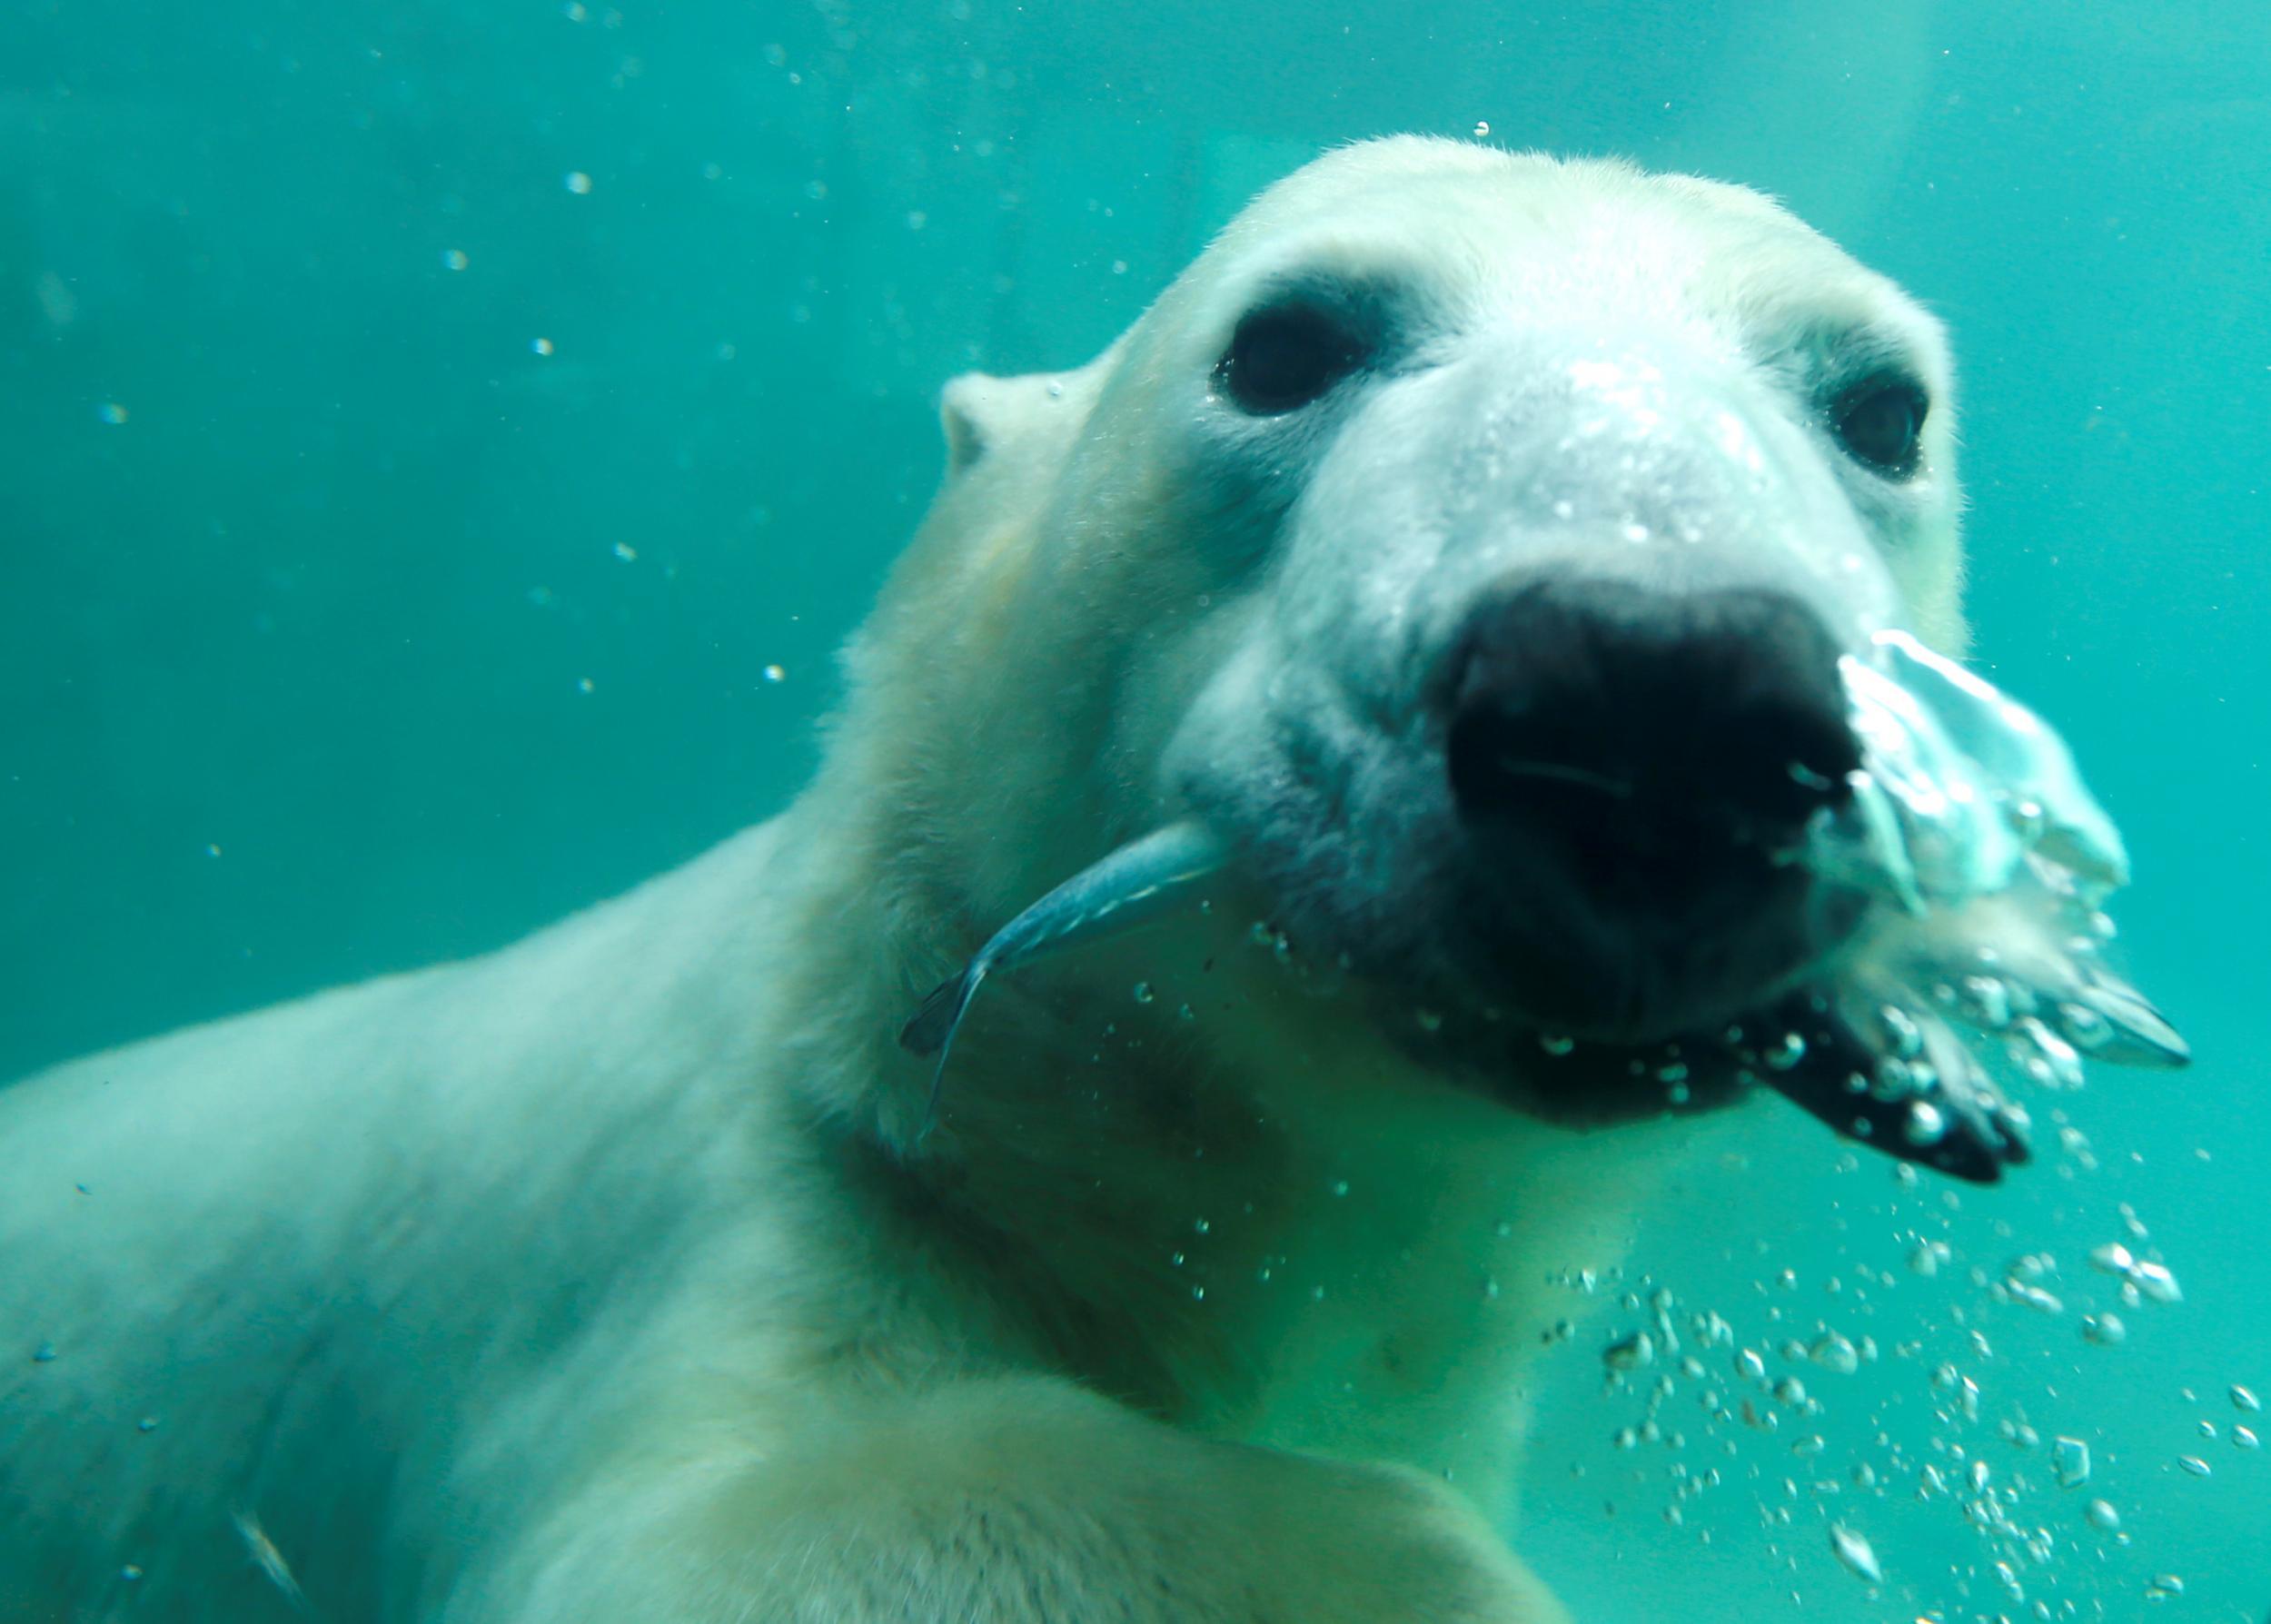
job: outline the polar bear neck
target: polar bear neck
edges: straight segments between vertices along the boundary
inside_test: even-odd
[[[1001,979],[960,1036],[937,1132],[914,1147],[927,1068],[891,1043],[896,1020],[937,959],[930,916],[868,886],[817,886],[799,906],[825,911],[833,956],[802,967],[799,992],[834,1023],[798,1048],[828,1064],[794,1077],[868,1246],[884,1249],[883,1276],[927,1282],[923,1302],[897,1305],[926,1326],[907,1341],[943,1362],[1046,1368],[1155,1413],[1217,1435],[1447,1471],[1491,1503],[1508,1495],[1533,1362],[1574,1298],[1552,1280],[1618,1260],[1649,1156],[1633,1141],[1660,1128],[1584,1134],[1542,1124],[1467,1090],[1413,1074],[1255,946],[1235,905]]]

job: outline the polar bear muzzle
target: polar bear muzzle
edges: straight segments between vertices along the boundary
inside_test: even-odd
[[[1618,580],[1541,582],[1483,606],[1465,632],[1446,731],[1445,762],[1474,888],[1476,931],[1545,1014],[1564,1029],[1623,1035],[1681,1028],[1729,995],[1769,985],[1822,951],[1811,872],[1791,860],[1816,814],[1843,805],[1862,757],[1847,718],[1836,644],[1805,604],[1758,589],[1679,595]]]

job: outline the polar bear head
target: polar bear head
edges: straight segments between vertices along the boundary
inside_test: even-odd
[[[1378,1064],[1469,1078],[1540,1114],[1592,1120],[1662,1106],[1662,1086],[1626,1087],[1621,1065],[1542,1066],[1558,1045],[1608,1056],[1740,1019],[1851,935],[1857,905],[1830,903],[1786,853],[1858,761],[1836,674],[1839,657],[1896,625],[1947,649],[1963,641],[1949,353],[1939,325],[1911,301],[1766,198],[1734,186],[1433,140],[1397,139],[1336,151],[1266,192],[1091,366],[1061,376],[957,381],[945,401],[950,473],[927,529],[852,658],[857,693],[835,755],[838,815],[866,820],[865,875],[886,875],[888,979],[902,998],[1047,887],[1148,827],[1195,817],[1228,844],[1239,893],[1189,945],[1212,974],[1235,978],[1222,945],[1259,920],[1335,985],[1284,1019],[1335,1023]],[[1115,961],[1067,968],[1007,1022],[1074,1019],[1083,1045],[1141,1022]],[[1175,1050],[1268,1052],[1253,1015],[1193,1023]],[[1109,977],[1122,1022],[1080,1005],[1080,987]]]

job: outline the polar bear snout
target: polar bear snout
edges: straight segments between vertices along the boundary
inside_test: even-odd
[[[1816,813],[1846,800],[1861,752],[1848,723],[1836,643],[1813,610],[1794,598],[1763,588],[1679,593],[1617,579],[1539,582],[1484,604],[1465,629],[1444,735],[1444,766],[1482,913],[1481,930],[1536,972],[1548,960],[1546,1000],[1567,1025],[1596,1030],[1649,1025],[1720,983],[1765,985],[1826,946],[1810,938],[1810,876],[1790,859]]]

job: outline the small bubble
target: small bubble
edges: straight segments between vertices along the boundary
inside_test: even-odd
[[[34,1362],[45,1363],[55,1361],[57,1356],[56,1349],[53,1342],[42,1342],[34,1352],[32,1357]]]
[[[1837,1374],[1851,1374],[1857,1371],[1859,1362],[1858,1351],[1850,1341],[1841,1335],[1828,1332],[1817,1339],[1807,1351],[1812,1362]]]
[[[1439,1032],[1443,1023],[1443,1017],[1440,1012],[1423,1008],[1415,1011],[1415,1018],[1422,1030],[1432,1035]]]
[[[1473,139],[1480,140],[1487,139],[1491,133],[1491,125],[1487,120],[1478,120],[1473,127]]]
[[[1883,1577],[1880,1566],[1869,1542],[1864,1536],[1840,1524],[1832,1523],[1828,1531],[1831,1550],[1838,1560],[1848,1570],[1865,1582],[1872,1585],[1881,1583]]]
[[[785,668],[778,664],[769,664],[762,668],[762,675],[765,682],[776,684],[785,681],[787,675]]]
[[[2212,1470],[2208,1462],[2198,1456],[2180,1456],[2178,1464],[2186,1472],[2196,1477],[2206,1478],[2211,1475]]]
[[[1910,1103],[1902,1134],[1911,1145],[1925,1146],[1935,1144],[1944,1138],[1948,1130],[1948,1123],[1944,1113],[1929,1101],[1917,1100]]]
[[[570,171],[563,177],[562,183],[566,191],[574,195],[588,195],[592,188],[591,177],[584,171]]]
[[[611,550],[614,557],[620,560],[627,562],[636,561],[638,555],[636,548],[626,542],[618,541],[614,543]]]
[[[2254,1429],[2242,1425],[2234,1425],[2230,1434],[2230,1441],[2236,1448],[2251,1451],[2260,1448],[2260,1441]]]
[[[1654,1340],[1645,1332],[1639,1332],[1610,1345],[1602,1354],[1603,1362],[1612,1371],[1625,1371],[1641,1368],[1652,1362],[1655,1352]]]
[[[553,355],[555,352],[553,341],[547,337],[539,336],[530,341],[530,348],[532,353],[540,357],[548,357]]]
[[[1136,1002],[1144,1005],[1151,1004],[1155,999],[1155,994],[1151,985],[1147,982],[1139,982],[1134,985],[1133,995]]]
[[[1764,1380],[1766,1367],[1762,1357],[1755,1351],[1746,1348],[1739,1352],[1734,1362],[1737,1373],[1744,1380],[1756,1382]]]
[[[1337,1180],[1331,1185],[1332,1193],[1335,1197],[1345,1197],[1348,1193],[1351,1187],[1348,1180]]]
[[[2092,1249],[2088,1257],[2092,1267],[2101,1272],[2119,1276],[2127,1275],[2135,1265],[2136,1260],[2127,1247],[2117,1243],[2108,1243]]]
[[[2229,1390],[2230,1401],[2236,1409],[2250,1412],[2259,1412],[2262,1409],[2261,1401],[2254,1391],[2244,1385],[2233,1384]]]
[[[1572,1052],[1576,1046],[1574,1039],[1565,1035],[1541,1034],[1538,1040],[1541,1047],[1547,1055],[1556,1057],[1565,1056]]]
[[[2131,1272],[2130,1278],[2143,1295],[2157,1303],[2172,1304],[2182,1301],[2181,1291],[2172,1272],[2165,1266],[2157,1263],[2137,1262]]]
[[[2061,1435],[2055,1440],[2053,1447],[2053,1468],[2061,1487],[2071,1489],[2085,1485],[2091,1477],[2091,1453],[2087,1441]]]
[[[138,1565],[130,1563],[124,1565],[120,1570],[120,1579],[130,1583],[137,1581],[144,1577],[144,1570]]]
[[[127,408],[121,403],[111,401],[100,404],[96,409],[98,419],[106,425],[120,426],[127,422],[129,414]]]
[[[2179,1598],[2185,1594],[2185,1584],[2180,1577],[2171,1574],[2159,1574],[2148,1581],[2144,1593],[2147,1599],[2157,1601]]]
[[[138,1431],[147,1433],[155,1431],[160,1423],[158,1418],[154,1415],[145,1415],[136,1422]]]
[[[2127,1339],[2126,1324],[2117,1314],[2108,1312],[2104,1313],[2085,1315],[2082,1322],[2082,1333],[2086,1341],[2099,1346],[2117,1346]]]
[[[577,687],[579,691],[587,695],[595,691],[595,685],[592,678],[586,677],[581,677],[577,679]]]
[[[469,257],[462,250],[452,248],[442,251],[441,257],[444,268],[451,272],[463,272],[471,262]]]

